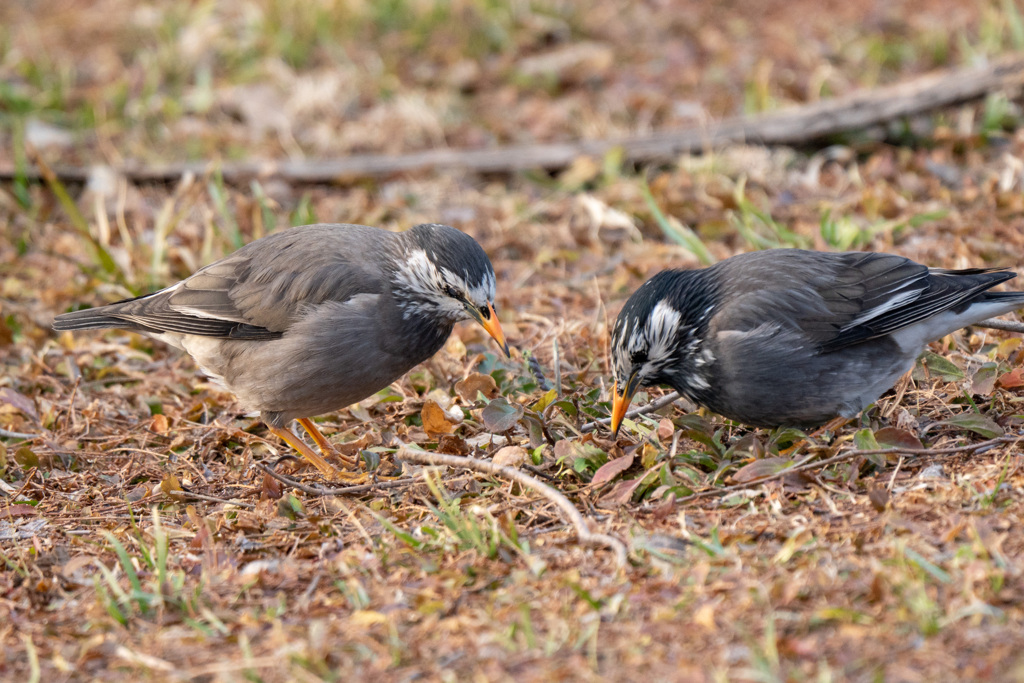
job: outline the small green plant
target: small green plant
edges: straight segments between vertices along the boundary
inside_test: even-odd
[[[148,544],[132,517],[132,528],[139,547],[139,555],[133,557],[123,543],[109,531],[104,530],[102,534],[118,558],[118,564],[112,569],[97,561],[99,572],[93,578],[95,590],[108,614],[123,625],[128,625],[133,619],[149,617],[168,610],[177,610],[189,615],[201,614],[212,615],[201,602],[202,582],[190,590],[186,584],[186,575],[184,570],[170,570],[169,537],[162,525],[158,511],[154,506],[152,513],[151,543]],[[123,587],[117,571],[118,566],[128,584],[128,588]]]
[[[663,213],[655,200],[645,179],[641,179],[640,188],[646,203],[653,217],[665,236],[672,241],[682,246],[695,255],[703,265],[712,265],[716,260],[707,249],[696,232],[684,225],[674,218],[668,217]]]
[[[313,224],[318,222],[317,216],[314,208],[311,194],[307,191],[300,198],[296,207],[291,213],[289,217],[289,225],[293,226]]]
[[[1006,132],[1014,129],[1019,126],[1021,117],[1019,108],[1009,100],[1004,93],[992,93],[986,97],[980,127],[980,133],[983,139],[988,140],[994,137],[1000,137]]]
[[[460,498],[450,498],[440,489],[438,476],[425,476],[425,483],[437,501],[437,505],[427,504],[428,508],[440,523],[440,528],[425,524],[420,526],[417,534],[402,530],[381,515],[373,513],[380,523],[398,539],[414,550],[424,552],[443,552],[473,550],[486,559],[498,559],[508,551],[526,561],[534,573],[539,574],[544,571],[544,563],[531,555],[528,543],[520,538],[514,524],[503,524],[488,511],[476,509],[464,510]]]
[[[730,221],[750,247],[757,249],[787,247],[808,248],[809,241],[778,222],[767,212],[756,207],[745,194],[746,178],[742,177],[738,180],[734,193],[734,199],[738,210],[728,212]]]
[[[721,542],[719,535],[719,529],[716,524],[710,531],[708,540],[702,539],[695,534],[691,534],[685,539],[707,554],[708,557],[717,559],[727,557],[730,552]]]
[[[749,655],[750,659],[749,663],[751,668],[743,673],[748,680],[770,683],[785,681],[786,677],[782,673],[782,667],[777,642],[776,617],[774,613],[770,613],[765,619],[764,632],[760,642],[753,638],[748,638]]]
[[[520,542],[514,525],[509,525],[508,533],[502,529],[497,519],[487,511],[463,511],[459,498],[448,498],[440,488],[439,480],[436,476],[426,477],[426,484],[438,502],[438,506],[427,505],[457,541],[460,548],[476,550],[479,554],[490,559],[497,559],[500,546],[504,545],[518,554],[527,554],[529,550],[525,542]]]
[[[952,579],[949,573],[908,546],[903,542],[897,546],[894,560],[893,585],[894,591],[899,597],[909,616],[916,622],[916,627],[923,636],[934,636],[941,630],[943,623],[943,613],[942,608],[934,595],[934,585],[951,585]]]
[[[229,198],[228,191],[225,185],[221,171],[217,169],[206,187],[220,217],[219,228],[226,238],[232,250],[236,250],[244,246],[244,241],[233,211],[229,206]],[[215,221],[215,226],[219,225]]]
[[[976,62],[986,57],[1024,48],[1024,19],[1015,0],[1003,0],[989,2],[982,10],[975,34],[961,33],[958,37],[958,43],[966,62]]]
[[[991,491],[980,495],[979,500],[980,507],[983,509],[991,509],[996,503],[1001,493],[1004,493],[1003,486],[1007,478],[1010,474],[1010,465],[1011,459],[1008,457]]]

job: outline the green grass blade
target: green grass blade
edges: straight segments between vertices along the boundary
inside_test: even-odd
[[[143,592],[141,581],[131,561],[131,559],[124,545],[109,531],[103,529],[102,534],[113,547],[135,593],[141,595]]]
[[[695,255],[703,265],[710,265],[715,263],[715,259],[707,249],[697,234],[690,228],[678,223],[674,223],[668,219],[658,206],[645,179],[641,179],[640,188],[649,210],[665,236],[674,242],[682,246]]]
[[[56,198],[71,222],[78,232],[89,241],[95,251],[96,263],[109,275],[114,276],[118,283],[127,286],[127,281],[124,273],[107,250],[90,232],[88,223],[64,185],[56,174],[34,149],[28,146],[27,150],[38,168],[44,181]]]

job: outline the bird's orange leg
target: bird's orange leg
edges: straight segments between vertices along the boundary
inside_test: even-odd
[[[327,439],[322,434],[311,420],[307,418],[298,418],[297,421],[310,436],[324,455],[332,455],[338,458],[350,467],[355,468],[359,462],[355,459],[344,455],[336,451]]]
[[[267,425],[269,431],[287,444],[311,463],[329,480],[362,481],[366,475],[361,473],[350,473],[338,470],[312,449],[300,438],[289,429],[284,429]]]
[[[806,439],[801,439],[789,448],[779,452],[782,455],[787,456],[795,452],[809,440],[816,438],[827,432],[835,432],[853,420],[851,418],[835,417],[824,425],[811,433]]]
[[[304,442],[289,429],[284,429],[268,425],[269,431],[286,443],[315,466],[328,478],[333,479],[338,478],[341,473],[329,463],[320,455],[315,452]]]
[[[836,432],[843,427],[852,421],[852,418],[837,416],[810,434],[809,437],[812,438],[818,437],[827,432]]]

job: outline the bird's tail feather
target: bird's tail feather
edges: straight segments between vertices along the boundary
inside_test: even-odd
[[[99,308],[80,310],[59,315],[54,319],[52,327],[57,331],[120,328],[130,329],[138,327],[121,318],[105,314],[103,310],[108,307],[99,307]]]
[[[984,301],[1003,302],[1009,305],[1015,302],[1018,302],[1020,306],[1024,307],[1024,292],[1018,291],[994,292],[986,292]]]

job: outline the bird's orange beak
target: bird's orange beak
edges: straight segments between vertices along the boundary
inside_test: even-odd
[[[613,435],[616,437],[623,419],[630,405],[638,383],[636,373],[627,382],[621,393],[618,391],[617,379],[613,385],[612,397],[613,397],[610,427],[613,431]]]
[[[500,323],[491,303],[489,301],[487,309],[488,314],[485,318],[483,313],[478,311],[474,308],[469,309],[472,315],[481,325],[484,329],[497,343],[507,357],[510,357],[509,348]]]

